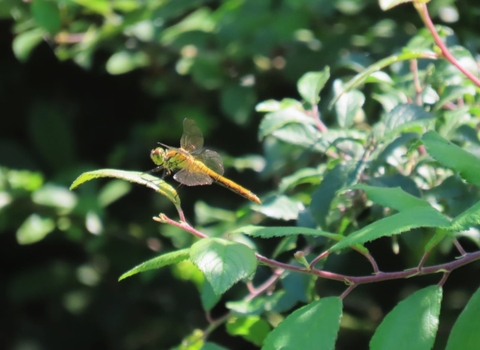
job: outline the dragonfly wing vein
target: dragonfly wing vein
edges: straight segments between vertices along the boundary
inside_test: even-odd
[[[208,149],[195,156],[196,159],[200,161],[213,171],[220,175],[224,175],[224,170],[222,158],[221,157],[217,152]]]
[[[203,135],[201,131],[194,120],[185,118],[183,122],[183,134],[180,141],[181,148],[189,152],[193,152],[193,151],[201,149],[203,146],[204,140]]]
[[[209,185],[213,183],[213,179],[205,173],[196,172],[191,169],[184,168],[178,172],[174,175],[174,179],[179,182],[183,184],[188,186]]]

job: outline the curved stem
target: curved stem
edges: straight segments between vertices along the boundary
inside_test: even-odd
[[[457,259],[453,261],[446,263],[431,266],[423,267],[426,256],[425,254],[417,267],[411,268],[403,271],[393,272],[384,272],[378,271],[375,275],[359,276],[351,276],[310,268],[302,267],[280,262],[272,259],[267,258],[257,253],[255,255],[258,261],[266,265],[280,270],[279,274],[284,270],[288,270],[303,273],[310,274],[327,279],[334,280],[352,285],[357,285],[396,279],[406,278],[442,272],[443,273],[449,273],[458,268],[474,261],[480,260],[480,250],[472,253],[466,253]],[[158,218],[153,219],[159,222],[167,223],[183,229],[191,233],[200,238],[208,238],[208,236],[195,229],[185,222],[177,222],[168,218],[165,214],[160,214]]]
[[[340,298],[343,299],[357,286],[353,284],[351,285],[341,294]]]
[[[456,67],[469,79],[476,85],[480,87],[480,79],[475,76],[470,72],[464,68],[450,52],[436,31],[435,27],[429,15],[428,9],[426,3],[415,2],[415,6],[421,17],[424,23],[432,35],[436,44],[440,49],[444,57],[452,64]]]

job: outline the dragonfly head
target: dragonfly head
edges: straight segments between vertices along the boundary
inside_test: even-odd
[[[158,166],[163,166],[166,161],[166,150],[160,147],[157,147],[151,151],[150,156],[153,162]]]

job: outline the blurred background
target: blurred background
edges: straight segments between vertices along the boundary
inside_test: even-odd
[[[60,0],[4,0],[0,2],[0,264],[0,348],[16,350],[67,349],[166,349],[176,345],[194,329],[207,327],[196,283],[200,276],[189,266],[182,264],[116,282],[122,273],[153,256],[192,244],[190,235],[154,222],[151,218],[162,211],[173,218],[178,216],[168,200],[143,187],[116,180],[95,180],[69,192],[69,185],[84,171],[106,168],[147,171],[154,167],[148,154],[158,141],[178,147],[184,118],[194,118],[204,134],[206,146],[223,154],[227,176],[262,197],[274,193],[282,176],[287,175],[295,158],[282,157],[258,139],[257,130],[262,114],[255,112],[255,104],[266,99],[298,98],[296,80],[307,71],[319,71],[329,64],[333,77],[350,76],[370,64],[401,49],[422,25],[410,4],[382,13],[376,0],[164,0]],[[250,211],[246,200],[219,186],[178,187],[187,219],[207,232],[222,232],[236,225],[259,222],[259,215]],[[478,18],[480,9],[477,1],[437,0],[429,6],[434,21],[452,27],[465,47],[479,50]],[[210,339],[230,349],[258,348],[239,337],[233,338],[219,328]],[[367,325],[353,330],[348,342],[341,332],[338,348],[351,348],[350,341],[366,347],[372,328]],[[363,313],[374,316],[381,306],[388,310],[397,302],[381,291],[385,282],[372,293],[377,306]],[[227,294],[224,301],[242,297],[246,290],[240,285]],[[332,120],[331,111],[320,105],[327,126]],[[337,296],[339,290],[325,285],[323,291]],[[258,242],[266,253],[275,242]],[[378,118],[378,108],[372,107],[368,118]],[[392,270],[404,265],[387,260]],[[177,189],[178,185],[172,177],[166,179]],[[213,315],[221,315],[224,310],[220,307]],[[331,93],[329,86],[323,95]]]

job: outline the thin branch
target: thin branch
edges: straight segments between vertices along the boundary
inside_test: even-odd
[[[472,253],[465,253],[456,260],[446,263],[425,267],[418,268],[423,262],[423,258],[417,267],[411,268],[403,271],[393,272],[384,272],[378,271],[375,275],[359,276],[350,276],[311,268],[307,268],[284,263],[271,259],[265,257],[255,252],[256,258],[262,263],[266,265],[277,269],[284,270],[294,271],[307,274],[311,274],[323,278],[343,282],[352,285],[357,285],[376,282],[419,276],[437,273],[449,273],[458,268],[474,261],[480,260],[480,250]],[[159,217],[154,219],[159,222],[171,224],[195,235],[200,238],[208,238],[208,236],[196,230],[185,222],[177,222],[168,218],[165,214],[160,214]]]
[[[480,87],[480,79],[464,68],[450,52],[436,31],[435,27],[429,15],[428,9],[426,3],[414,2],[415,6],[420,15],[424,23],[432,35],[436,44],[440,49],[444,57],[452,64],[456,67],[469,79],[475,84]]]
[[[421,271],[426,261],[429,256],[430,252],[425,252],[420,261],[417,267],[418,271]]]
[[[208,238],[210,237],[206,235],[190,226],[186,221],[178,222],[174,220],[171,219],[164,214],[160,214],[158,217],[154,217],[153,220],[154,220],[161,223],[166,223],[175,226],[184,230],[200,238]]]
[[[441,280],[439,281],[438,286],[440,286],[440,287],[444,285],[444,284],[448,278],[450,274],[450,272],[445,272],[447,273],[444,273]]]
[[[318,255],[315,259],[312,260],[310,264],[310,269],[313,269],[316,264],[316,263],[325,258],[329,255],[329,251],[327,250]]]
[[[349,286],[340,296],[341,299],[343,299],[357,286],[353,284]]]
[[[410,70],[412,71],[413,75],[413,79],[415,90],[415,99],[416,103],[418,106],[422,106],[422,100],[421,96],[422,92],[422,89],[419,78],[418,66],[418,62],[415,58],[410,61]]]
[[[327,132],[328,130],[327,126],[321,121],[318,109],[318,105],[316,103],[312,103],[312,113],[315,120],[316,121],[318,130],[323,133]]]
[[[461,245],[457,239],[455,239],[457,238],[453,239],[453,242],[455,246],[461,255],[463,256],[467,254],[466,252]]]

